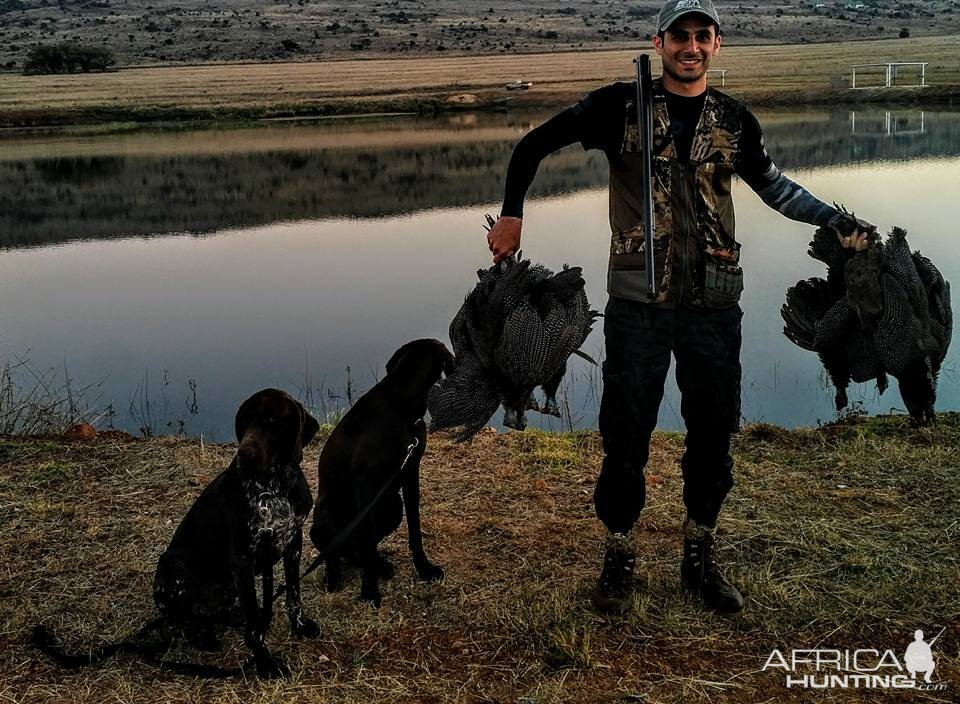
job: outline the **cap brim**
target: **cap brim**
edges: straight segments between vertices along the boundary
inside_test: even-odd
[[[720,26],[719,18],[711,15],[701,9],[688,9],[677,12],[662,22],[658,31],[664,31],[666,30],[679,19],[688,15],[700,15],[707,19],[710,23]]]

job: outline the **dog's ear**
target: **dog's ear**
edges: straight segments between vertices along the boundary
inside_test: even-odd
[[[258,403],[259,397],[262,392],[258,392],[244,401],[239,408],[235,417],[235,431],[237,442],[241,442],[255,416]]]
[[[438,348],[437,352],[442,362],[442,369],[444,376],[449,376],[455,372],[455,357],[446,346],[438,342]]]
[[[319,423],[306,409],[303,405],[298,403],[300,409],[301,417],[300,448],[306,447],[310,443],[317,433],[319,429]]]
[[[386,364],[386,371],[389,376],[402,362],[406,356],[410,353],[410,349],[411,343],[407,343],[396,350]]]

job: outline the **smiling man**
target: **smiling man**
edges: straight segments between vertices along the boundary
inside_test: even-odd
[[[608,530],[604,563],[593,599],[601,611],[624,612],[633,601],[635,554],[629,535],[646,501],[644,473],[671,355],[676,358],[676,376],[687,433],[681,465],[685,508],[681,578],[686,587],[717,612],[739,612],[744,603],[741,592],[722,575],[714,559],[714,535],[720,508],[733,483],[730,437],[739,428],[741,313],[738,303],[743,286],[731,193],[731,177],[738,174],[767,204],[793,220],[836,229],[845,246],[863,249],[867,244],[854,219],[817,199],[781,173],[765,150],[758,121],[742,103],[707,86],[706,72],[721,46],[720,19],[711,0],[671,0],[662,6],[653,45],[663,64],[663,76],[653,82],[653,128],[654,272],[646,272],[640,185],[643,171],[633,83],[617,83],[600,88],[526,135],[516,146],[508,168],[501,216],[488,235],[488,245],[497,262],[519,249],[524,197],[542,159],[562,147],[579,141],[585,149],[603,149],[610,164],[609,215],[612,234],[604,328],[606,351],[599,422],[605,456],[594,494],[596,513]],[[659,294],[653,301],[646,297],[646,276],[655,275]]]

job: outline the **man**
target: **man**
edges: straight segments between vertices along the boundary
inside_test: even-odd
[[[743,608],[743,596],[721,573],[714,560],[714,532],[721,505],[733,484],[729,437],[739,428],[741,312],[738,303],[743,284],[730,190],[731,177],[736,173],[769,205],[793,220],[835,228],[846,247],[866,248],[866,241],[853,218],[821,202],[781,173],[765,151],[758,121],[741,103],[707,86],[706,71],[721,45],[719,17],[711,0],[669,0],[660,10],[654,48],[662,58],[663,75],[652,84],[654,132],[653,144],[654,252],[658,297],[647,299],[641,198],[642,150],[638,138],[634,83],[617,83],[600,88],[526,135],[516,147],[508,167],[502,215],[487,236],[496,263],[517,250],[520,244],[523,199],[543,157],[578,140],[585,149],[603,149],[610,163],[609,208],[612,237],[604,328],[606,351],[599,422],[605,456],[594,494],[596,513],[609,530],[604,564],[593,600],[599,610],[623,613],[632,602],[635,553],[628,536],[645,503],[644,473],[651,434],[655,427],[671,353],[676,357],[676,374],[687,433],[682,464],[686,513],[681,574],[684,585],[717,612],[736,612]]]

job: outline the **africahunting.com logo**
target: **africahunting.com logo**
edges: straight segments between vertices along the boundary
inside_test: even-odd
[[[900,658],[893,649],[881,650],[870,648],[852,650],[826,649],[797,649],[783,652],[776,648],[769,656],[761,670],[782,670],[785,674],[785,685],[789,688],[832,689],[913,689],[923,691],[942,691],[947,689],[947,684],[932,679],[936,664],[932,648],[945,629],[928,642],[924,640],[924,631],[916,630],[913,638]]]

